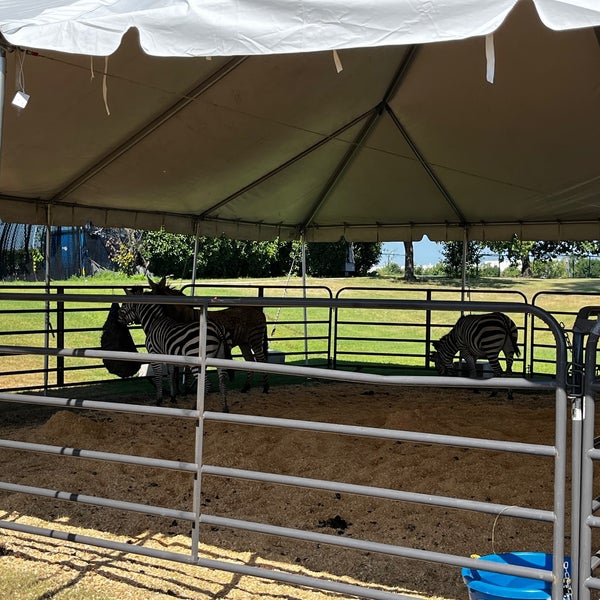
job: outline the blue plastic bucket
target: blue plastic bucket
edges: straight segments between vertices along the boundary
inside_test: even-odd
[[[551,582],[468,568],[463,568],[461,573],[464,581],[468,588],[470,600],[551,600]],[[502,554],[494,554],[480,557],[484,560],[518,566],[548,570],[552,570],[552,555],[548,554],[532,552],[514,552]],[[570,573],[570,558],[565,558],[568,565]]]

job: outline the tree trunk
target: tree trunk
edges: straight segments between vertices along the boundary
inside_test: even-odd
[[[405,252],[405,270],[404,281],[416,281],[416,277],[414,271],[414,250],[412,241],[403,241]]]
[[[523,277],[532,277],[532,270],[529,255],[527,255],[522,258],[522,262],[521,275]]]

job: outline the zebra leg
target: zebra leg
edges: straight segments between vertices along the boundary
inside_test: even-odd
[[[471,355],[466,355],[465,358],[468,370],[469,376],[471,378],[476,378],[476,366],[475,357]]]
[[[175,403],[178,384],[177,380],[179,373],[179,369],[171,364],[167,364],[167,374],[169,383],[170,401],[171,403]]]
[[[151,367],[153,371],[153,382],[155,386],[156,390],[156,405],[159,406],[162,404],[163,396],[162,379],[163,371],[161,363],[151,363]]]
[[[267,345],[266,343],[258,349],[255,349],[255,359],[259,362],[267,363],[268,359],[268,352]],[[269,375],[266,371],[263,374],[263,393],[268,393],[270,388],[269,379]]]
[[[229,412],[229,409],[227,399],[227,394],[226,381],[227,373],[226,369],[217,369],[218,375],[219,389],[222,401],[222,412],[227,413]]]
[[[515,355],[511,352],[505,354],[506,358],[506,373],[508,374],[512,374],[512,367],[514,359],[513,356]]]
[[[501,366],[499,362],[498,355],[494,356],[488,357],[488,360],[492,368],[493,376],[496,377],[501,377],[504,373]],[[494,389],[490,395],[490,397],[497,397],[498,390]],[[512,399],[512,390],[509,389],[509,399]]]
[[[246,362],[255,362],[256,358],[251,349],[249,344],[243,343],[239,345],[243,358]],[[246,379],[244,384],[240,391],[244,393],[248,392],[251,388],[251,385],[253,380],[254,372],[252,371],[246,371]]]

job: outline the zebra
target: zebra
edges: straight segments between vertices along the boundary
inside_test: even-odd
[[[267,362],[268,352],[268,342],[266,318],[262,307],[244,306],[237,306],[208,312],[208,320],[219,324],[225,328],[231,337],[232,347],[239,346],[245,361],[250,362]],[[246,380],[240,391],[244,393],[250,390],[254,372],[248,371],[246,375]],[[263,372],[263,393],[269,393],[269,382],[268,373]]]
[[[250,362],[267,362],[268,356],[268,339],[266,318],[262,307],[244,306],[237,306],[215,311],[208,311],[209,322],[217,323],[223,326],[231,337],[231,348],[239,346],[245,361]],[[166,305],[165,309],[171,317],[178,321],[186,323],[198,321],[197,311],[191,305]],[[183,292],[167,285],[165,276],[157,283],[148,276],[148,282],[153,294],[184,296]],[[249,370],[246,375],[246,380],[240,391],[244,393],[250,390],[254,373]],[[268,393],[270,388],[268,373],[264,372],[263,377],[263,393]]]
[[[119,321],[125,324],[140,323],[146,336],[146,347],[149,353],[183,355],[197,357],[199,353],[200,337],[199,323],[181,323],[166,314],[161,305],[124,302],[119,310]],[[206,336],[206,356],[211,357],[231,359],[231,338],[225,329],[217,324],[208,321]],[[161,405],[163,396],[162,387],[162,363],[152,363],[157,395],[156,399],[157,405]],[[218,369],[219,387],[221,395],[223,412],[229,412],[227,400],[224,369]],[[170,368],[169,372],[170,396],[171,401],[175,401],[174,379]],[[142,294],[141,290],[133,288],[125,290],[128,295]],[[192,371],[196,376],[199,368],[193,367]]]
[[[505,354],[507,375],[511,373],[515,353],[518,357],[520,353],[517,343],[518,330],[514,322],[505,314],[498,312],[485,314],[461,316],[449,333],[433,343],[435,351],[431,356],[440,375],[448,375],[451,371],[454,357],[458,351],[461,357],[466,360],[469,377],[476,378],[476,359],[481,358],[487,359],[492,369],[494,377],[503,376],[503,371],[498,359],[501,351]],[[509,390],[509,399],[513,395]]]

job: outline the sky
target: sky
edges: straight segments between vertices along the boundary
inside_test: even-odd
[[[441,251],[442,245],[431,241],[425,236],[421,241],[413,243],[415,265],[434,265],[438,263],[442,260]],[[402,267],[404,266],[404,246],[403,242],[384,242],[382,249],[382,255],[381,264],[384,265],[393,262]]]

